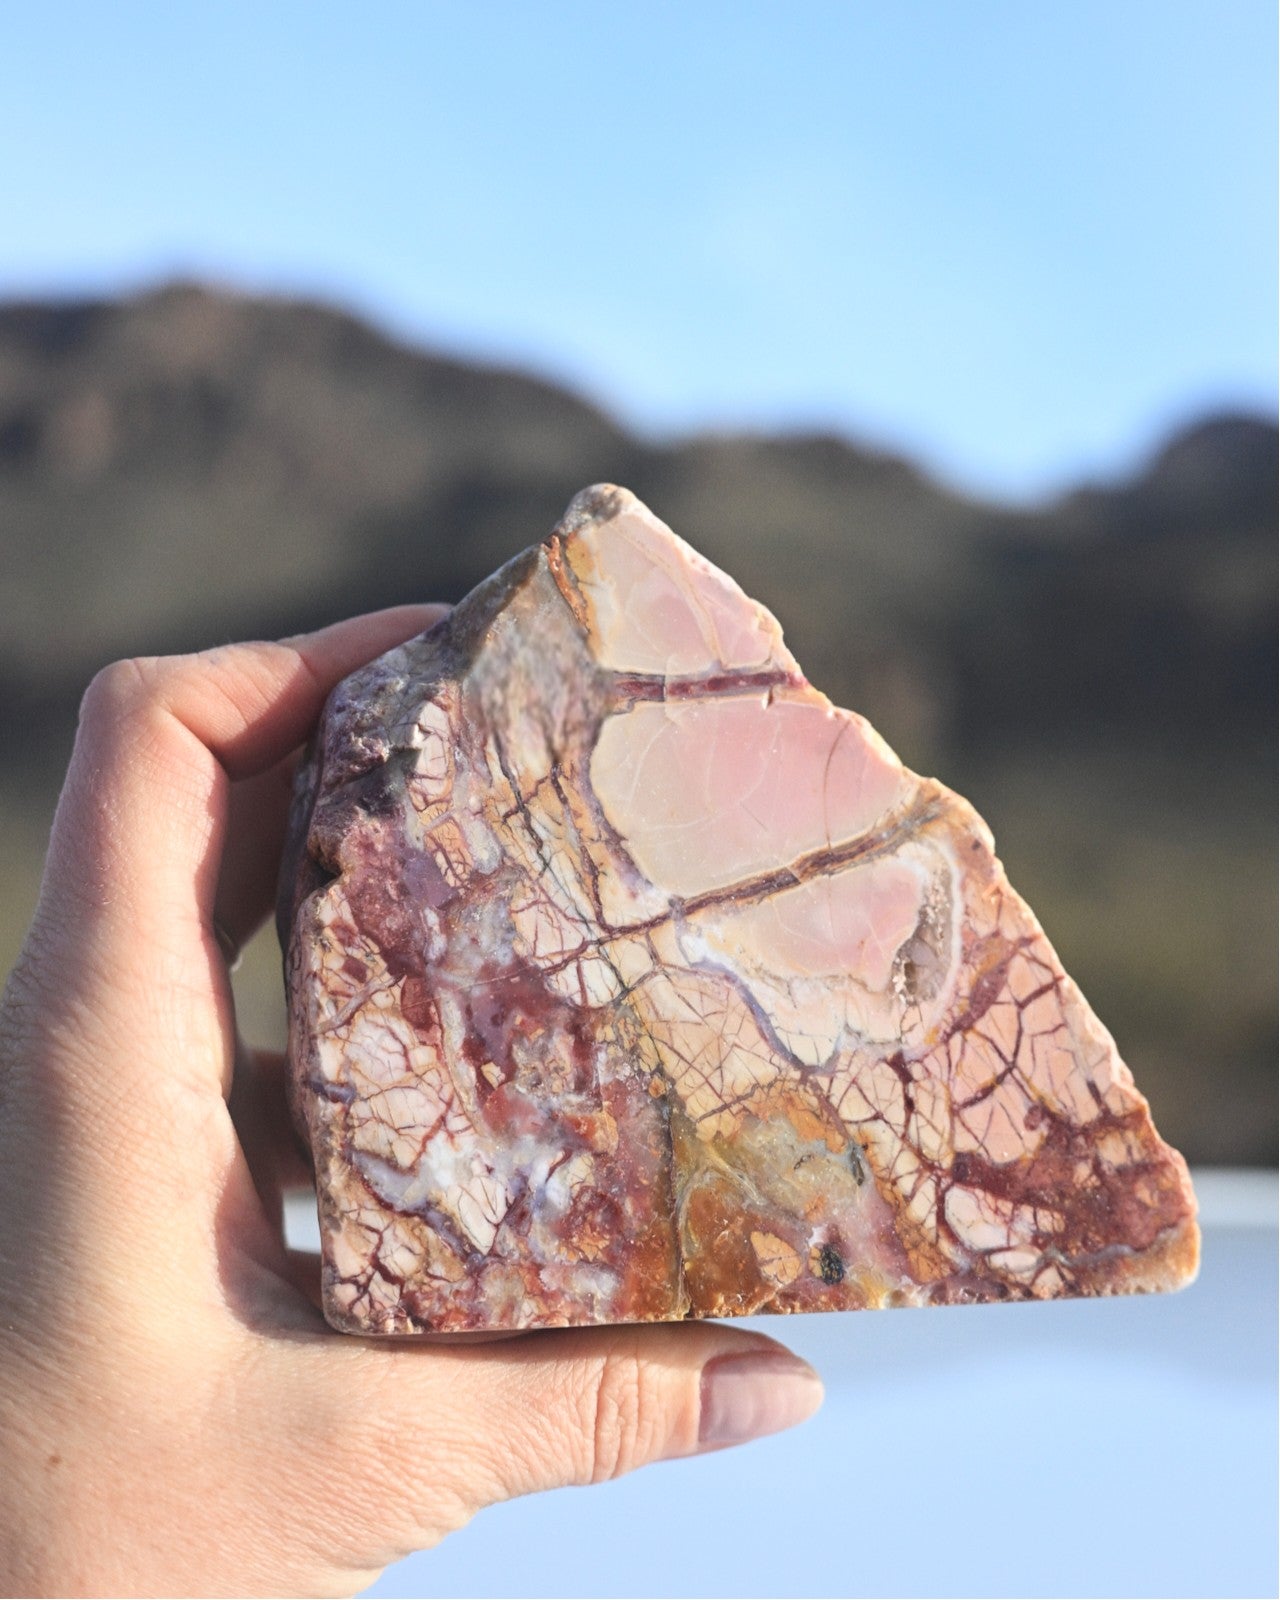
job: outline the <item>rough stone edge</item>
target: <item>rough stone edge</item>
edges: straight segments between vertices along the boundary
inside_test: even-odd
[[[556,536],[569,537],[594,524],[605,524],[627,511],[637,507],[648,510],[630,490],[610,483],[597,483],[581,490],[572,499],[561,518],[546,539]]]

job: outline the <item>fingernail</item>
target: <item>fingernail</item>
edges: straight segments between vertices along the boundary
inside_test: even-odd
[[[713,1358],[702,1370],[699,1442],[702,1449],[738,1444],[794,1426],[811,1416],[823,1401],[823,1386],[815,1370],[788,1351],[747,1351]]]

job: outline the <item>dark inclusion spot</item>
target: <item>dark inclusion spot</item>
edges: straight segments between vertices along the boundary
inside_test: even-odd
[[[303,870],[305,887],[301,892],[303,896],[325,887],[340,876],[340,870],[312,854],[308,854]]]
[[[867,1176],[867,1169],[860,1149],[856,1142],[851,1142],[848,1148],[848,1161],[856,1184],[860,1187],[865,1183]]]
[[[313,1076],[308,1079],[308,1088],[318,1096],[336,1104],[348,1106],[354,1101],[356,1094],[354,1085],[347,1083],[339,1083]]]
[[[362,810],[371,818],[390,816],[396,812],[400,803],[400,793],[392,775],[386,767],[379,767],[369,774],[359,788],[359,801]]]
[[[829,1243],[822,1246],[819,1255],[819,1272],[824,1283],[830,1286],[837,1285],[843,1281],[845,1274],[845,1264],[839,1252]]]

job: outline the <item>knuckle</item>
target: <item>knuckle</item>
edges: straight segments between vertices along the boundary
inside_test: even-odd
[[[589,1480],[594,1483],[616,1478],[656,1456],[667,1431],[666,1407],[662,1369],[645,1361],[633,1349],[610,1353],[599,1368],[593,1399]]]
[[[116,721],[156,697],[159,677],[158,658],[139,658],[118,659],[99,670],[92,679],[81,700],[79,721],[82,727],[91,727]]]

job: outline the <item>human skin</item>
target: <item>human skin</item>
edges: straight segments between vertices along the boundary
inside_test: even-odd
[[[238,1042],[227,959],[270,911],[294,754],[341,676],[435,621],[440,609],[411,607],[365,616],[283,644],[236,644],[194,656],[119,662],[90,685],[55,823],[37,912],[0,1007],[0,1586],[11,1594],[349,1594],[367,1585],[388,1562],[436,1542],[485,1506],[520,1493],[611,1478],[645,1464],[744,1441],[803,1420],[821,1402],[814,1372],[770,1339],[715,1324],[600,1328],[451,1344],[373,1342],[333,1333],[319,1314],[316,1258],[291,1255],[280,1230],[280,1191],[303,1171],[287,1121],[281,1059]]]

